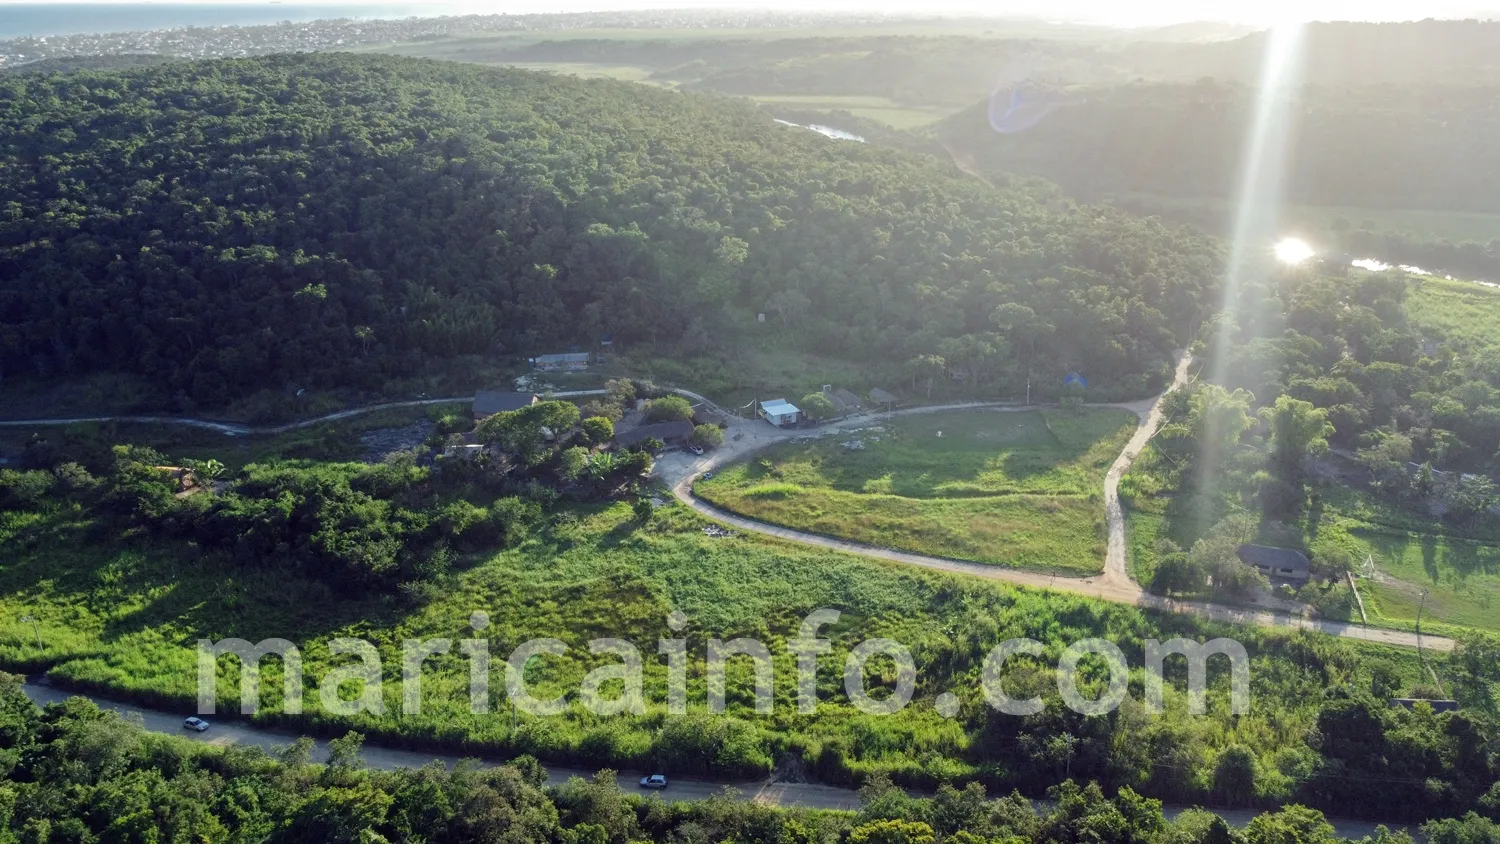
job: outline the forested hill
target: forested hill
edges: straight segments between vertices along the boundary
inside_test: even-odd
[[[1111,211],[1075,208],[1047,186],[991,188],[930,157],[841,142],[777,124],[745,103],[634,85],[399,58],[324,54],[168,65],[122,72],[0,77],[0,364],[5,378],[58,378],[107,371],[145,375],[178,410],[216,407],[258,390],[352,385],[376,391],[393,375],[550,351],[612,333],[620,345],[701,354],[749,330],[782,332],[774,342],[894,367],[919,355],[942,355],[950,372],[991,395],[1016,388],[1033,362],[1038,372],[1084,368],[1092,382],[1143,392],[1164,374],[1171,349],[1184,343],[1211,294],[1218,264],[1215,244]]]

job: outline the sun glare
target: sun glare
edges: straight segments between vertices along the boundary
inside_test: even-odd
[[[1274,248],[1275,257],[1279,262],[1287,264],[1300,264],[1315,254],[1315,250],[1303,240],[1288,237],[1277,242]]]

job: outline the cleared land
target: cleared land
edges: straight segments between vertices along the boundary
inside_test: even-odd
[[[1123,410],[1090,410],[1081,414],[1049,411],[961,411],[898,419],[858,432],[776,446],[748,462],[732,466],[696,487],[697,494],[719,507],[774,524],[926,554],[1078,576],[1100,572],[1103,558],[1103,510],[1099,491],[1108,468],[1136,426],[1137,417]],[[845,447],[858,440],[863,448]]]
[[[1430,332],[1434,337],[1479,350],[1500,345],[1500,289],[1465,281],[1454,281],[1428,276],[1414,284],[1406,304],[1408,318],[1415,324]]]

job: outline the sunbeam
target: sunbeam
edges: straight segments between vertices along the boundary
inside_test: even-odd
[[[1239,335],[1238,327],[1263,303],[1241,302],[1241,289],[1250,273],[1264,270],[1268,246],[1275,238],[1287,158],[1287,146],[1294,118],[1293,89],[1300,79],[1303,30],[1302,23],[1286,23],[1271,29],[1263,59],[1254,116],[1244,147],[1240,181],[1236,193],[1236,210],[1221,309],[1223,314],[1212,339],[1211,381],[1224,383],[1230,350],[1247,339]],[[1312,249],[1303,241],[1288,241],[1275,247],[1276,258],[1293,264],[1310,257]],[[1205,454],[1202,463],[1205,473],[1200,488],[1207,494],[1213,485],[1217,455]],[[1210,450],[1217,437],[1208,436],[1203,447]]]

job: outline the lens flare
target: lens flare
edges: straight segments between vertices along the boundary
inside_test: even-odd
[[[1275,244],[1274,253],[1277,260],[1282,263],[1292,265],[1299,264],[1314,256],[1316,252],[1311,246],[1304,241],[1297,238],[1288,237],[1283,239]]]

